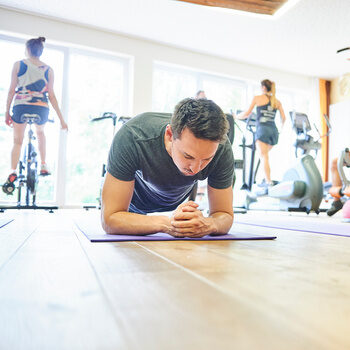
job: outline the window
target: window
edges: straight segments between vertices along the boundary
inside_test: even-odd
[[[238,109],[242,109],[246,104],[246,87],[244,83],[241,83],[234,80],[225,78],[212,76],[208,75],[201,75],[202,84],[202,88],[205,92],[208,98],[216,102],[222,109],[225,113],[229,113],[234,112]]]
[[[103,112],[113,112],[120,116],[123,110],[125,70],[123,61],[119,60],[115,57],[107,57],[103,55],[94,55],[84,52],[75,52],[70,55],[69,76],[69,115],[68,122],[69,128],[67,150],[66,203],[71,204],[87,204],[96,203],[101,183],[102,164],[106,163],[108,152],[113,136],[113,127],[111,119],[92,123],[91,118],[101,116]]]
[[[177,103],[181,100],[187,97],[193,97],[198,90],[204,90],[208,99],[210,99],[217,103],[226,113],[230,113],[230,111],[241,108],[245,105],[246,99],[246,85],[244,82],[224,77],[184,68],[177,67],[160,63],[154,63],[153,86],[153,110],[159,112],[165,112],[172,113]]]
[[[113,134],[112,120],[106,120],[99,123],[91,123],[90,118],[99,116],[104,112],[113,112],[120,115],[125,113],[128,99],[128,74],[129,60],[115,56],[89,51],[79,51],[60,46],[46,44],[42,59],[46,63],[52,67],[55,73],[55,92],[59,105],[65,106],[62,111],[68,120],[69,131],[66,137],[59,137],[60,123],[51,105],[49,119],[54,119],[54,123],[47,123],[45,127],[47,143],[47,162],[52,175],[47,177],[40,177],[37,196],[37,205],[46,202],[57,202],[56,194],[60,194],[60,205],[71,204],[84,204],[96,203],[100,188],[102,163],[105,163]],[[11,72],[13,64],[24,57],[25,39],[0,35],[0,49],[2,53],[0,57],[0,102],[5,110],[8,89],[10,84]],[[10,154],[13,141],[12,130],[3,123],[0,123],[0,147],[3,152],[4,156],[0,158],[0,172],[2,181],[5,181],[10,169]],[[0,201],[13,202],[17,201],[17,193],[13,196],[8,196],[0,190]],[[66,193],[66,198],[63,203],[61,193]],[[57,159],[67,159],[59,164]],[[57,183],[58,173],[61,174]],[[67,153],[65,158],[65,149]]]
[[[51,202],[55,202],[56,198],[56,189],[57,167],[57,158],[59,146],[59,139],[60,123],[58,118],[54,109],[50,106],[49,120],[54,121],[45,124],[46,145],[46,157],[48,166],[52,176],[40,177],[37,193],[38,201]],[[54,83],[54,89],[59,105],[62,97],[62,86],[63,70],[64,54],[61,50],[45,47],[41,60],[53,68],[55,78]]]
[[[11,75],[13,64],[24,56],[24,45],[20,42],[12,42],[0,37],[0,52],[2,53],[0,56],[0,104],[2,107],[0,113],[3,120],[4,120],[8,90],[11,82]],[[13,131],[3,121],[0,125],[0,148],[2,152],[2,156],[0,158],[0,173],[1,183],[5,182],[10,170],[10,164],[11,150],[13,142]],[[17,196],[8,196],[0,189],[0,201],[17,201]]]
[[[163,112],[172,113],[177,103],[187,97],[193,97],[198,89],[197,78],[193,72],[174,68],[170,68],[156,64],[154,71],[153,82],[153,110],[157,112]]]

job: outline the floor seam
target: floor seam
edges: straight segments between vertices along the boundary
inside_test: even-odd
[[[173,265],[189,274],[204,283],[208,285],[231,298],[233,298],[234,297],[223,288],[221,288],[218,286],[213,282],[202,276],[179,264],[169,259],[158,253],[157,253],[150,249],[137,242],[133,242],[137,245],[141,247],[152,254]]]
[[[219,292],[229,297],[230,299],[242,301],[243,303],[249,307],[249,299],[247,302],[247,298],[242,299],[237,297],[238,296],[234,296],[225,289],[220,287],[206,278],[198,274],[179,264],[165,257],[160,254],[155,252],[148,248],[137,242],[135,242],[136,244],[152,254],[173,265],[177,267],[209,286],[213,288]],[[267,312],[266,311],[262,306],[254,308],[259,311],[257,312],[263,313]],[[297,328],[299,327],[293,329],[296,334],[300,333],[303,334],[302,332],[303,328]],[[276,315],[270,315],[275,319]],[[287,322],[287,319],[282,321]]]
[[[117,327],[122,327],[123,329],[124,334],[128,334],[128,332],[122,321],[119,320],[115,314],[114,310],[114,306],[109,297],[96,269],[93,264],[77,233],[77,232],[82,236],[80,237],[88,239],[83,234],[77,227],[74,221],[73,224],[73,231],[78,241],[80,246],[84,253],[96,279],[99,286],[101,290],[102,294],[105,299],[107,303],[109,310],[111,310],[113,319],[114,319]],[[128,348],[129,348],[129,344],[125,344]],[[132,342],[128,337],[128,341]],[[89,244],[95,244],[93,243],[89,242],[91,243]]]
[[[7,259],[1,266],[0,264],[0,271],[11,261],[18,252],[25,244],[33,234],[35,232],[36,232],[39,226],[38,224],[38,226],[34,228],[34,229],[25,239],[15,250]]]

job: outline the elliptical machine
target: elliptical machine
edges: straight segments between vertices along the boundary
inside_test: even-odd
[[[279,199],[279,209],[290,211],[303,211],[309,213],[312,211],[319,213],[319,209],[323,196],[323,185],[321,176],[313,157],[309,154],[310,150],[315,150],[317,144],[317,150],[320,146],[319,142],[309,138],[309,143],[306,141],[307,129],[312,129],[307,127],[308,119],[305,114],[290,112],[294,130],[303,130],[304,134],[303,143],[296,142],[295,146],[297,155],[297,149],[303,145],[305,151],[302,157],[298,159],[295,165],[286,171],[281,182],[273,186],[268,188],[264,195]],[[248,145],[242,145],[244,155],[246,146],[251,149],[251,153],[249,173],[249,181],[244,183],[246,193],[245,208],[250,209],[251,204],[257,201],[257,196],[252,190],[259,164],[254,169],[255,154],[256,148],[255,144],[256,140],[256,114],[251,114],[246,120],[246,126],[248,131],[252,133],[252,144]],[[303,136],[299,136],[301,141]],[[312,146],[311,140],[314,144]]]
[[[323,135],[322,136],[314,123],[314,127],[319,135],[319,137],[316,141],[308,132],[312,130],[311,129],[310,123],[308,118],[306,114],[292,111],[290,113],[293,129],[296,132],[297,136],[296,140],[294,144],[295,148],[295,155],[297,159],[299,155],[299,150],[301,151],[301,155],[309,154],[313,151],[315,154],[315,159],[318,152],[321,148],[320,140],[330,134],[332,129],[328,117],[324,113],[323,117],[327,125],[328,130],[326,134]]]
[[[40,120],[40,116],[37,114],[23,114],[20,119],[29,125],[28,136],[28,143],[25,148],[22,159],[19,161],[18,170],[18,177],[14,182],[6,183],[2,186],[4,192],[9,195],[13,195],[16,188],[15,183],[18,182],[17,189],[18,189],[17,200],[17,206],[0,206],[0,212],[3,212],[8,209],[43,209],[51,212],[59,207],[55,206],[40,206],[36,205],[36,200],[37,188],[39,179],[37,153],[33,141],[36,140],[32,126],[36,121]],[[20,203],[22,200],[21,193],[24,186],[25,186],[25,204]],[[49,122],[53,122],[51,119]]]

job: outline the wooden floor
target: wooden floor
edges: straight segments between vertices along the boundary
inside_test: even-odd
[[[73,225],[73,218],[82,212],[61,210],[54,213],[9,211],[0,214],[0,218],[13,217],[15,221],[0,229],[0,349],[72,349],[165,349],[211,349],[266,349],[270,350],[299,349],[350,349],[350,238],[274,229],[255,228],[255,232],[278,234],[275,241],[160,242],[118,243],[91,243]],[[282,214],[249,212],[252,218],[258,215],[278,215]],[[253,230],[247,225],[234,225],[241,231]],[[331,220],[339,222],[340,218],[327,218],[319,217],[320,223]],[[98,219],[98,211],[90,211],[84,214]],[[303,220],[303,214],[295,215],[295,220]]]

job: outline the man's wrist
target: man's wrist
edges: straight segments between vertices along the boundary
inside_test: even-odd
[[[170,233],[171,231],[171,218],[170,218],[166,216],[159,216],[159,226],[158,230],[159,232]]]
[[[216,219],[213,217],[207,217],[207,221],[208,219],[209,221],[210,234],[217,234],[219,230],[218,231],[218,227]]]

